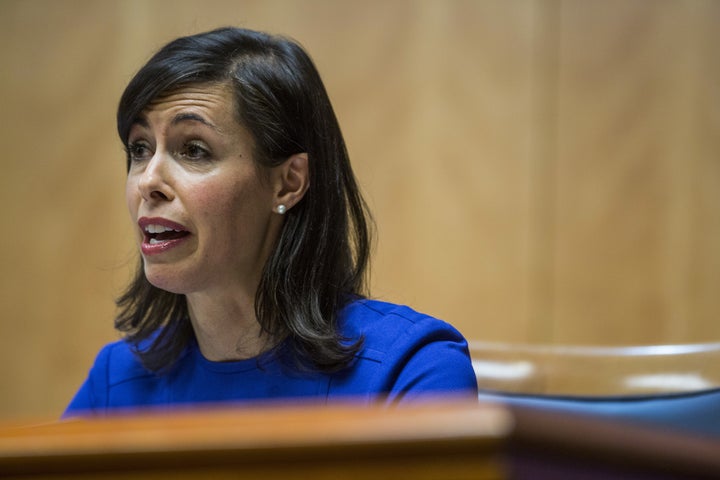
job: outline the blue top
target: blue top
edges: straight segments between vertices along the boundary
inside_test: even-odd
[[[343,335],[349,338],[364,336],[364,344],[349,367],[337,373],[300,372],[277,360],[278,355],[264,354],[255,359],[227,362],[212,362],[203,357],[196,343],[192,342],[177,364],[169,373],[161,375],[150,372],[142,366],[125,341],[112,342],[101,350],[86,380],[66,410],[64,416],[92,413],[103,414],[114,408],[125,408],[225,402],[258,401],[273,399],[303,398],[326,403],[334,400],[347,399],[367,404],[380,401],[393,404],[431,397],[455,395],[477,398],[477,386],[468,351],[467,342],[457,330],[448,324],[406,307],[372,300],[359,300],[348,305],[340,312],[339,321]]]

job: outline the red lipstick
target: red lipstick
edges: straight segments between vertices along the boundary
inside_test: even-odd
[[[141,246],[142,253],[147,256],[155,255],[163,253],[179,245],[189,238],[190,234],[186,227],[181,224],[159,217],[143,217],[138,220],[138,224],[143,234],[143,240]]]

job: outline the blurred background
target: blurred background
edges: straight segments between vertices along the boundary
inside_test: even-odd
[[[118,337],[113,329],[114,298],[122,288],[136,260],[124,198],[124,155],[114,125],[115,105],[128,79],[156,49],[175,37],[233,24],[288,35],[300,41],[315,59],[340,119],[358,178],[376,218],[379,233],[372,273],[374,297],[409,305],[455,324],[469,339],[539,344],[620,345],[720,341],[720,2],[712,0],[443,0],[296,0],[128,0],[108,1],[0,0],[0,107],[2,111],[0,173],[1,256],[0,302],[0,417],[58,416],[82,382],[101,344]]]

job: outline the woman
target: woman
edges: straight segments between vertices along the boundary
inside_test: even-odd
[[[120,101],[117,118],[119,135],[127,150],[127,202],[142,257],[135,279],[119,299],[116,326],[126,337],[101,349],[89,376],[64,414],[105,413],[113,409],[166,405],[250,401],[274,398],[310,398],[323,402],[341,398],[397,403],[441,393],[476,395],[476,385],[464,338],[451,326],[405,307],[367,299],[364,295],[370,241],[366,207],[359,193],[336,117],[315,66],[300,46],[287,39],[243,29],[226,28],[175,40],[157,52],[129,83]]]

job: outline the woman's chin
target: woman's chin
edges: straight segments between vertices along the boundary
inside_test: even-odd
[[[188,282],[183,279],[181,275],[173,274],[170,272],[159,272],[154,269],[145,268],[145,274],[146,278],[151,285],[162,290],[177,294],[186,294],[189,290]]]

